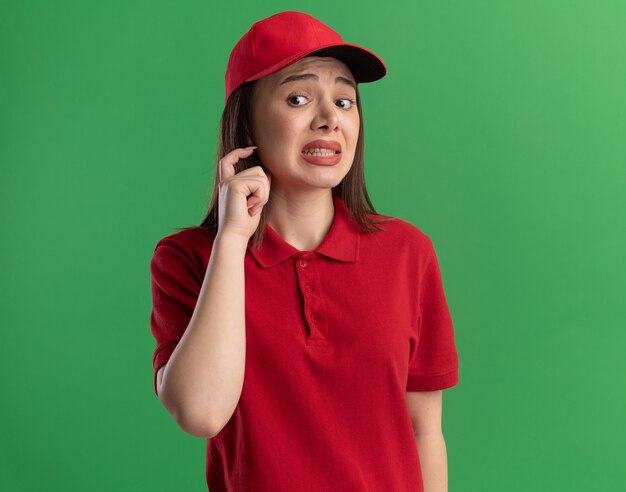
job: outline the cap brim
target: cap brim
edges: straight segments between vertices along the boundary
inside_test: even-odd
[[[346,43],[345,44],[326,47],[312,52],[307,55],[332,56],[346,64],[351,70],[357,82],[371,82],[380,79],[385,76],[387,70],[383,61],[376,55],[372,52],[360,46]]]
[[[357,82],[371,82],[380,79],[385,76],[387,71],[386,66],[382,60],[372,52],[360,46],[348,43],[344,43],[339,45],[331,45],[299,53],[285,59],[280,62],[261,71],[252,76],[245,79],[246,82],[257,80],[282,69],[306,56],[318,55],[319,56],[331,56],[343,62],[349,67]]]

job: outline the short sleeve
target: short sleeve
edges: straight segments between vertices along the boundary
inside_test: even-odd
[[[452,387],[458,383],[458,357],[454,337],[454,329],[443,287],[442,280],[437,257],[430,241],[431,249],[430,258],[427,262],[422,273],[418,286],[418,307],[417,338],[415,349],[410,355],[407,391],[432,391]]]
[[[168,361],[176,346],[182,337],[192,316],[201,287],[201,280],[193,264],[187,256],[175,246],[159,243],[156,247],[150,263],[152,299],[152,310],[150,320],[151,331],[156,341],[156,345],[153,356],[153,376],[154,390],[157,394],[156,374],[159,368]]]

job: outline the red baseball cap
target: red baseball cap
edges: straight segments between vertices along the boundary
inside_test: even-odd
[[[278,71],[308,55],[332,56],[346,64],[352,72],[357,82],[371,82],[382,78],[386,73],[386,67],[383,61],[373,52],[355,44],[345,43],[338,33],[307,13],[295,11],[284,11],[255,22],[234,47],[230,55],[225,76],[226,102],[232,93],[245,82],[256,80]]]

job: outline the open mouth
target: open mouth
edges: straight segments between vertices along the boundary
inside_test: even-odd
[[[307,149],[301,152],[305,155],[320,156],[334,156],[340,153],[340,152],[335,150],[323,148],[310,148],[312,149]]]
[[[314,157],[332,157],[341,153],[342,147],[338,141],[326,139],[318,139],[308,142],[301,151],[302,155]]]

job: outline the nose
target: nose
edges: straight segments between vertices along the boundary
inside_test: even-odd
[[[339,128],[339,118],[337,112],[339,108],[335,106],[334,102],[328,99],[323,99],[317,104],[316,113],[311,126],[313,130],[322,129],[333,131]]]

